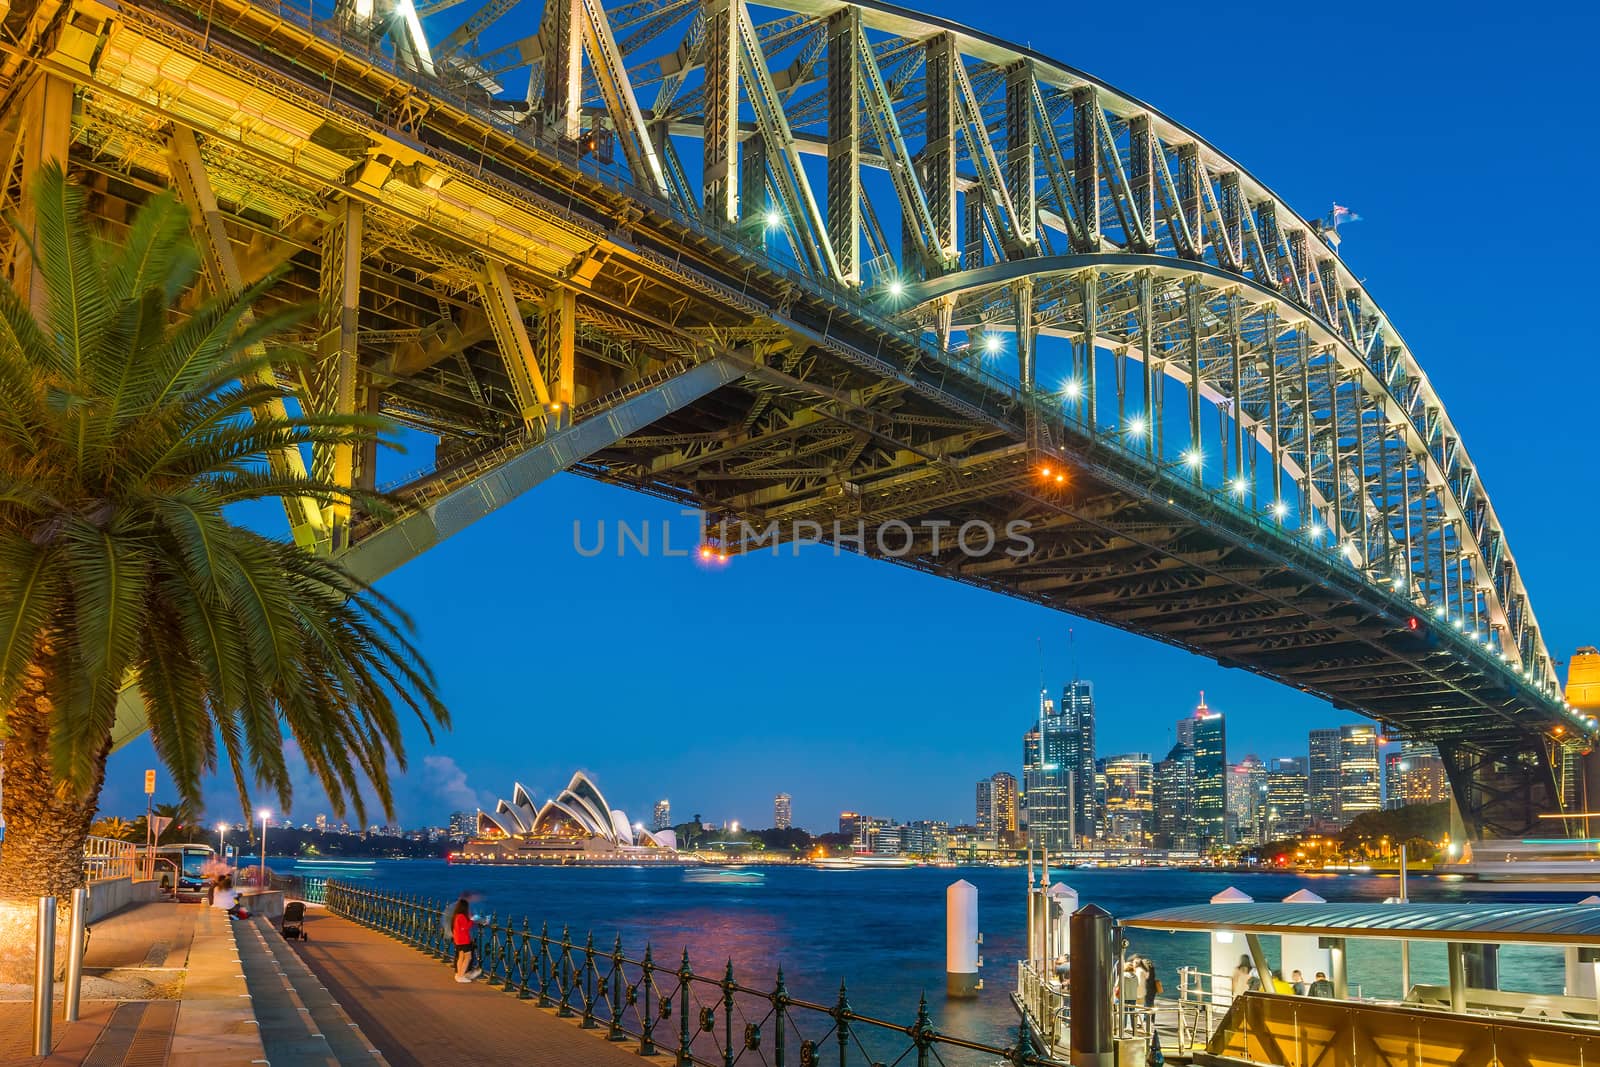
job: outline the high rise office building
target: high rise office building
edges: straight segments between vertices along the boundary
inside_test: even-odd
[[[1386,753],[1386,807],[1395,808],[1415,804],[1434,803],[1450,799],[1449,788],[1444,765],[1436,746],[1430,743],[1407,740],[1400,745],[1398,751]]]
[[[845,811],[840,813],[838,824],[838,833],[853,840],[859,836],[861,824],[866,821],[866,817],[854,811]]]
[[[1361,814],[1382,810],[1382,788],[1379,755],[1379,737],[1376,725],[1364,723],[1340,727],[1339,806],[1338,817],[1341,826],[1346,826]]]
[[[1029,835],[1034,845],[1055,852],[1071,849],[1076,845],[1073,823],[1075,784],[1069,761],[1078,750],[1068,716],[1051,701],[1041,696],[1039,725],[1024,737],[1024,781],[1027,799]]]
[[[1226,844],[1227,810],[1227,772],[1225,726],[1223,715],[1208,708],[1202,695],[1194,717],[1194,790],[1193,823],[1197,847],[1202,850],[1221,848]]]
[[[1146,846],[1154,829],[1153,766],[1149,753],[1129,753],[1108,757],[1104,762],[1104,838],[1108,844],[1130,847]]]
[[[1073,808],[1073,823],[1076,839],[1081,844],[1086,844],[1098,837],[1097,769],[1095,735],[1095,706],[1092,682],[1075,679],[1064,687],[1059,711],[1066,737],[1064,748],[1065,766],[1070,773]]]
[[[792,821],[792,797],[786,793],[780,793],[775,796],[774,803],[774,828],[781,830],[791,829]]]
[[[1264,826],[1267,798],[1267,767],[1256,755],[1250,754],[1229,768],[1227,788],[1227,830],[1229,843],[1244,845],[1258,845],[1263,843]]]
[[[1307,796],[1307,814],[1310,827],[1321,830],[1337,829],[1341,825],[1339,815],[1340,774],[1340,730],[1336,729],[1310,730]]]
[[[663,799],[654,804],[653,829],[658,830],[670,829],[672,825],[669,800]]]
[[[1306,760],[1300,757],[1272,759],[1267,772],[1267,810],[1265,822],[1265,841],[1274,841],[1297,837],[1307,829],[1307,781]]]
[[[1176,743],[1184,746],[1192,750],[1194,746],[1194,727],[1195,719],[1190,715],[1177,720],[1176,727]]]
[[[1006,771],[995,771],[989,778],[989,790],[990,820],[995,839],[1004,845],[1015,845],[1018,826],[1016,798],[1016,774],[1011,774]]]
[[[1174,745],[1166,757],[1154,766],[1152,788],[1154,812],[1154,828],[1152,843],[1158,848],[1187,851],[1195,848],[1193,817],[1194,791],[1194,755],[1192,747],[1181,742]]]
[[[975,819],[974,824],[982,838],[995,839],[994,815],[991,777],[977,780],[975,794]]]

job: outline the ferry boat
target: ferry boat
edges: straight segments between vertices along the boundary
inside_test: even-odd
[[[1041,908],[1038,890],[1030,895],[1029,958],[1019,962],[1013,1004],[1026,1019],[1039,1055],[1075,1062],[1100,1062],[1080,1055],[1115,1051],[1115,1062],[1147,1063],[1142,1046],[1157,1038],[1168,1061],[1232,1067],[1397,1064],[1536,1065],[1540,1067],[1573,1067],[1600,1062],[1600,904],[1473,903],[1330,903],[1303,891],[1283,902],[1256,902],[1233,889],[1209,903],[1164,908],[1122,920],[1100,954],[1099,974],[1090,975],[1093,943],[1069,966],[1061,955],[1063,910]],[[1126,930],[1206,935],[1211,944],[1209,966],[1181,968],[1178,984],[1145,1008],[1116,977]],[[1506,945],[1545,950],[1564,962],[1564,989],[1559,995],[1507,988],[1500,981],[1499,952]],[[1399,996],[1380,997],[1349,983],[1346,963],[1351,942],[1386,944],[1397,962]],[[1109,1019],[1109,1032],[1096,1039],[1111,1048],[1081,1047],[1070,1015],[1068,978],[1111,990],[1113,1003],[1082,1034],[1097,1035],[1097,1026]],[[1412,981],[1410,947],[1424,942],[1444,947],[1448,966],[1444,983]],[[1267,981],[1264,989],[1234,990],[1234,974],[1242,954]],[[1292,971],[1327,977],[1316,992],[1296,993],[1277,976]],[[1076,900],[1071,891],[1057,885],[1047,892]]]
[[[1463,880],[1463,889],[1501,895],[1600,894],[1600,838],[1561,838],[1471,842],[1464,845],[1460,859],[1438,869],[1440,874]]]
[[[871,854],[862,853],[844,857],[821,857],[814,860],[812,865],[820,869],[835,870],[902,868],[914,866],[916,862],[906,856]]]

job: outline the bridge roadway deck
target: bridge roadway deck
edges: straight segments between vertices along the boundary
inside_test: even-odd
[[[306,963],[393,1067],[420,1067],[453,1063],[483,1065],[524,1063],[550,1067],[598,1067],[639,1063],[634,1044],[612,1044],[599,1031],[587,1032],[530,1002],[518,1000],[479,983],[456,984],[449,966],[389,937],[318,908],[307,914],[308,940],[291,943]]]

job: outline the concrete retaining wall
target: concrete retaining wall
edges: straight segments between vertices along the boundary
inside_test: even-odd
[[[91,885],[89,906],[85,922],[91,923],[99,921],[131,905],[154,901],[160,898],[159,883],[152,880],[134,881],[129,877],[98,881]]]
[[[244,890],[239,893],[238,899],[248,910],[252,916],[264,916],[275,926],[281,926],[281,922],[285,903],[284,893],[279,890]]]

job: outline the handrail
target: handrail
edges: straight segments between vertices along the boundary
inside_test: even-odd
[[[85,883],[91,886],[99,882],[125,878],[132,880],[144,880],[140,859],[141,847],[134,842],[99,836],[91,836],[85,839],[83,859],[83,872]]]
[[[494,986],[580,1021],[585,1029],[605,1028],[611,1041],[635,1040],[640,1055],[670,1054],[680,1066],[719,1067],[789,1062],[846,1066],[897,1063],[925,1067],[991,1064],[997,1056],[1015,1067],[1068,1067],[1064,1061],[1040,1054],[1025,1016],[1015,1046],[1001,1047],[938,1032],[929,1016],[925,995],[912,1024],[899,1024],[852,1011],[843,982],[832,1005],[801,1000],[789,995],[780,969],[770,990],[740,983],[730,960],[717,976],[696,974],[686,948],[677,964],[655,962],[649,943],[637,959],[624,954],[620,934],[609,951],[595,945],[592,932],[576,942],[567,927],[553,937],[546,923],[536,933],[524,917],[520,926],[493,915],[474,924],[474,962]],[[444,960],[453,948],[444,920],[450,903],[328,881],[325,904],[332,911]]]

